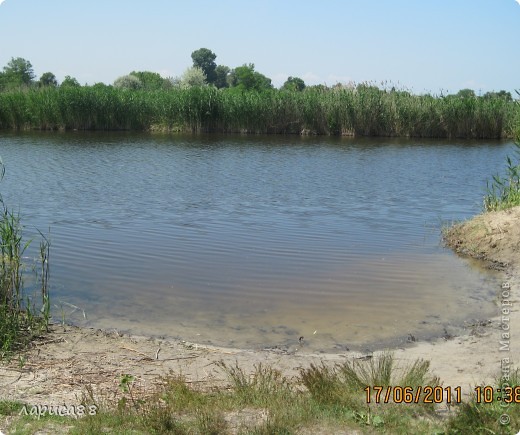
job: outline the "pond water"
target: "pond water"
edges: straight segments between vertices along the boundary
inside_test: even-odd
[[[182,338],[200,343],[251,348],[298,346],[298,337],[304,336],[306,347],[313,350],[364,349],[404,343],[411,333],[416,339],[427,339],[496,313],[493,303],[500,277],[452,254],[441,245],[440,228],[453,220],[467,219],[480,211],[487,178],[503,169],[505,156],[512,151],[512,143],[431,140],[219,135],[165,135],[71,132],[67,133],[0,133],[0,154],[6,166],[6,175],[0,186],[6,204],[20,210],[28,237],[51,230],[51,293],[54,319],[100,328],[117,328],[131,333]],[[27,255],[37,255],[35,242]]]

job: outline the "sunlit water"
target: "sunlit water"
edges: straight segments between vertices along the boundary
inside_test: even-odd
[[[487,177],[501,170],[512,145],[505,142],[452,142],[429,140],[360,139],[270,136],[166,135],[50,133],[0,134],[0,153],[7,171],[0,190],[7,204],[21,211],[28,236],[36,235],[36,228],[51,233],[51,286],[54,318],[89,326],[120,329],[134,333],[178,337],[202,343],[252,348],[298,346],[298,338],[303,335],[308,350],[371,348],[406,342],[410,333],[418,340],[444,334],[444,330],[493,315],[498,277],[458,258],[441,245],[440,228],[451,220],[468,218],[480,211]],[[36,256],[36,243],[27,254]]]

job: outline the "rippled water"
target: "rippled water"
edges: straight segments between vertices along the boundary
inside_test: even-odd
[[[7,203],[21,210],[28,235],[51,228],[52,250],[51,268],[54,317],[98,327],[119,328],[136,333],[173,336],[220,345],[254,347],[297,345],[298,337],[304,336],[307,348],[326,350],[374,346],[405,341],[410,332],[419,339],[442,333],[444,327],[494,314],[493,300],[497,277],[458,258],[440,245],[440,227],[449,220],[467,218],[480,211],[486,179],[501,169],[512,144],[501,142],[458,142],[411,140],[257,136],[101,134],[72,133],[0,134],[0,153],[8,170],[0,189]],[[80,310],[74,311],[68,304],[79,306],[88,315],[85,321]]]

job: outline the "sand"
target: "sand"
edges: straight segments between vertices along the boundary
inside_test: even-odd
[[[314,353],[307,351],[304,343],[288,351],[283,349],[255,350],[220,348],[177,340],[123,335],[116,331],[104,331],[64,325],[53,325],[50,333],[35,342],[23,356],[23,361],[13,360],[0,366],[0,399],[19,400],[31,405],[72,405],[80,403],[90,389],[97,398],[120,394],[119,384],[122,374],[131,374],[136,378],[135,389],[144,395],[161,381],[161,377],[170,373],[182,374],[189,383],[205,388],[228,385],[226,376],[216,363],[220,361],[238,365],[246,371],[252,371],[257,364],[271,364],[290,377],[298,374],[299,368],[323,361],[333,363],[367,356],[356,352],[345,352],[332,354]],[[476,385],[493,385],[506,371],[515,369],[520,359],[519,271],[520,263],[520,207],[508,211],[484,214],[452,228],[446,235],[446,243],[458,253],[480,259],[488,266],[503,271],[503,288],[496,288],[496,316],[472,325],[466,325],[463,335],[455,337],[446,336],[431,342],[415,342],[404,348],[390,349],[403,366],[419,358],[430,360],[432,372],[439,377],[445,386],[461,387],[467,396]]]

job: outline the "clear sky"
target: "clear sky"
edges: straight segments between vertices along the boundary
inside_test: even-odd
[[[204,46],[217,54],[216,62],[231,67],[253,62],[257,70],[270,78],[279,87],[289,75],[303,78],[307,84],[369,81],[378,84],[387,81],[415,92],[454,92],[463,88],[471,88],[478,92],[520,89],[520,0],[303,0],[89,0],[0,0],[0,69],[13,57],[23,57],[31,62],[38,77],[47,70],[53,72],[61,82],[65,75],[72,75],[82,84],[111,83],[118,77],[134,70],[154,71],[166,76],[178,76],[191,65],[191,52]]]

